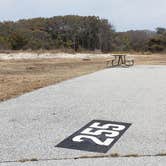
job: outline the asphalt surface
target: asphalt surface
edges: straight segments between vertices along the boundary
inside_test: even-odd
[[[149,166],[153,165],[166,166],[166,79],[165,75],[166,71],[166,66],[136,66],[129,68],[112,68],[63,82],[59,84],[47,87],[4,102],[0,103],[0,165],[5,166],[34,166],[39,165],[43,166],[48,165],[108,165],[113,164],[114,166],[119,165],[131,165],[140,166],[144,165]],[[106,154],[68,149],[60,148],[54,146],[94,119],[131,123],[131,126]],[[116,157],[111,157],[111,155],[116,154]],[[28,162],[22,163],[19,161],[26,161]],[[32,162],[30,160],[39,160]]]

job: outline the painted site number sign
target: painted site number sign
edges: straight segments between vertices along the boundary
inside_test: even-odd
[[[57,145],[55,146],[58,147],[67,148],[72,149],[89,151],[93,152],[106,153],[113,145],[123,134],[130,126],[131,124],[129,123],[117,122],[98,120],[93,120],[82,128],[67,138]]]

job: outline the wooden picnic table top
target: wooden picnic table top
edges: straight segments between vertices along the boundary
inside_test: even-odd
[[[111,56],[116,56],[114,57],[118,56],[120,57],[123,56],[128,56],[125,54],[116,54]]]

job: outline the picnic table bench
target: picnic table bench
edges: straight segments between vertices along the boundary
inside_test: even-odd
[[[110,67],[110,63],[112,67],[124,65],[125,66],[133,66],[134,64],[134,59],[133,59],[130,57],[126,58],[127,56],[128,55],[120,54],[116,54],[118,55],[113,55],[114,57],[114,59],[108,59],[106,62],[106,66],[109,67]]]

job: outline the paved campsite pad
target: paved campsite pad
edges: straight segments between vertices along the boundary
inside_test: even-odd
[[[19,163],[9,163],[9,161],[40,160],[36,162],[28,162],[21,165],[37,165],[40,161],[40,165],[55,165],[82,165],[94,162],[98,165],[104,164],[108,165],[113,162],[118,165],[133,165],[133,163],[145,165],[147,163],[162,165],[164,166],[166,162],[166,157],[154,156],[157,154],[164,155],[166,152],[166,96],[166,79],[165,75],[166,71],[166,66],[136,66],[129,68],[116,68],[108,69],[85,76],[77,78],[52,86],[51,86],[26,94],[15,99],[9,100],[0,104],[0,161],[2,165],[19,166]],[[131,126],[106,154],[59,148],[55,147],[56,145],[82,127],[93,119],[98,119],[110,121],[133,123]],[[136,156],[139,158],[130,158],[129,156]],[[75,158],[85,158],[78,160],[72,160]],[[128,156],[124,158],[120,156]],[[101,157],[97,159],[94,157]],[[111,157],[116,156],[116,158]]]

